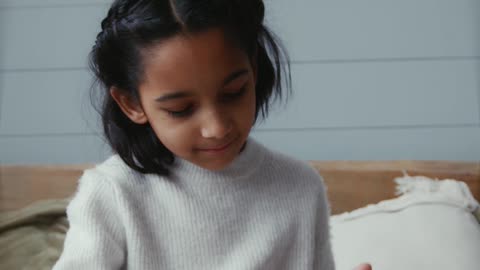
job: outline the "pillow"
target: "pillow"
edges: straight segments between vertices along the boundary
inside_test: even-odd
[[[374,270],[430,270],[469,270],[480,269],[480,224],[474,214],[480,212],[479,204],[473,197],[465,183],[449,179],[440,181],[421,176],[411,177],[407,175],[396,179],[397,191],[401,196],[343,214],[332,216],[330,222],[331,230],[332,248],[336,265],[338,270],[350,270],[362,262],[370,262]]]

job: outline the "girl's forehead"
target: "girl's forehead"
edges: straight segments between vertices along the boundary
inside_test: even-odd
[[[162,84],[166,86],[173,84],[172,86],[183,87],[189,87],[207,82],[208,83],[215,81],[221,82],[225,77],[233,71],[243,68],[247,68],[250,63],[248,56],[244,51],[235,46],[227,39],[221,30],[214,29],[203,32],[187,35],[179,34],[149,48],[144,53],[144,82],[152,84]]]

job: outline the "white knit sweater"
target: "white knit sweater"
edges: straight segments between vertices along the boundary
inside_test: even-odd
[[[132,170],[117,156],[113,156],[103,163],[85,172],[79,181],[79,187],[67,210],[70,227],[65,240],[63,253],[53,269],[58,270],[134,269],[143,270],[225,270],[279,270],[286,269],[299,270],[308,269],[334,270],[334,264],[330,245],[328,221],[329,213],[324,184],[315,170],[306,164],[268,150],[250,138],[244,150],[225,170],[215,172],[203,169],[181,159],[177,159],[170,178],[149,174],[141,174]]]

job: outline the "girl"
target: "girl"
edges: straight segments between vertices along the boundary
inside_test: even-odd
[[[92,69],[105,90],[101,111],[105,135],[115,155],[96,167],[85,172],[79,181],[79,187],[67,210],[70,226],[65,241],[64,250],[53,270],[98,269],[263,269],[312,269],[333,270],[334,266],[330,245],[328,224],[329,210],[323,183],[314,170],[304,163],[267,149],[248,136],[257,118],[266,116],[272,99],[281,95],[282,62],[287,63],[285,74],[289,75],[288,61],[281,61],[283,56],[271,33],[263,26],[264,6],[261,0],[118,0],[113,2],[90,55]]]

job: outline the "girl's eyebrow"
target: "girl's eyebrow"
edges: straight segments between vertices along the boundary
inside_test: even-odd
[[[163,102],[168,101],[174,99],[184,98],[193,95],[187,91],[178,91],[180,92],[175,92],[167,94],[155,99],[156,102]],[[225,85],[242,76],[248,73],[248,69],[242,69],[237,71],[236,71],[231,74],[224,80],[223,85]]]
[[[162,102],[174,99],[177,99],[186,97],[191,96],[191,94],[187,92],[181,91],[183,92],[176,92],[164,95],[160,97],[155,99],[156,102]]]

